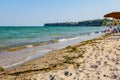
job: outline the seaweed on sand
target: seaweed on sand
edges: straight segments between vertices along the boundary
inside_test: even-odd
[[[0,72],[3,72],[4,70],[4,68],[0,67]]]

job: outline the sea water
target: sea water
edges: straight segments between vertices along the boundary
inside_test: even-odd
[[[49,42],[61,41],[65,41],[68,38],[74,38],[78,36],[84,35],[90,33],[98,31],[102,31],[106,29],[106,27],[34,27],[36,26],[30,27],[17,27],[13,26],[15,27],[0,27],[0,48],[4,48],[13,47],[27,45],[40,43]]]
[[[54,27],[32,26],[12,26],[9,27],[5,26],[1,26],[0,29],[0,66],[7,68],[8,67],[11,65],[13,66],[26,61],[35,59],[40,57],[55,49],[60,49],[70,45],[72,45],[82,41],[91,39],[101,35],[101,32],[108,28],[109,27],[84,27],[86,26],[80,27]],[[14,51],[6,51],[6,49],[17,47],[21,47],[22,46],[27,46],[27,48],[25,49]],[[32,46],[35,44],[42,44],[44,45],[34,46],[36,47]],[[4,56],[4,60],[3,58]],[[13,58],[15,59],[12,59]]]

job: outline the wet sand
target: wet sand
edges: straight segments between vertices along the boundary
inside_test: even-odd
[[[57,50],[55,50],[44,56],[42,58],[27,62],[19,67],[17,67],[13,69],[4,71],[5,72],[1,72],[0,79],[1,80],[120,80],[120,39],[120,34],[118,33],[114,34],[109,34],[95,39],[82,42],[74,46],[69,46],[63,49]]]
[[[71,45],[73,45],[82,41],[84,41],[92,39],[98,36],[102,35],[102,33],[93,34],[95,33],[91,34],[93,35],[88,34],[81,36],[73,38],[64,39],[60,39],[60,41],[53,43],[47,44],[41,45],[43,44],[39,45],[41,44],[37,45],[39,44],[28,45],[16,47],[12,47],[4,50],[1,52],[0,50],[0,67],[7,68],[9,68],[21,65],[22,64],[25,62],[33,60],[41,57],[49,53],[50,51],[55,50],[61,49]]]

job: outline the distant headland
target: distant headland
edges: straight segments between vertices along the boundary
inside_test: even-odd
[[[68,22],[54,23],[48,23],[44,24],[45,27],[56,26],[108,26],[111,21],[112,20],[106,19],[97,19],[93,20],[89,20],[85,21],[73,22]]]

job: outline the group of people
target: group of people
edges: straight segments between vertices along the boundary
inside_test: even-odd
[[[109,29],[105,30],[105,33],[119,33],[120,31],[120,26],[115,27],[111,25]]]
[[[117,28],[113,28],[112,33],[119,33],[120,31],[120,27],[115,27]]]

